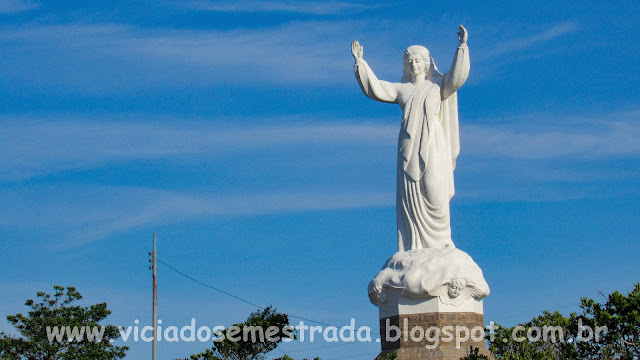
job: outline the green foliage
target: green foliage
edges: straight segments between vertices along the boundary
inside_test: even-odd
[[[640,284],[635,284],[634,289],[626,296],[617,291],[610,294],[604,304],[597,303],[592,299],[582,298],[581,307],[584,312],[583,325],[594,328],[598,326],[606,326],[608,330],[600,341],[584,342],[578,343],[578,352],[582,359],[640,359]]]
[[[603,305],[592,299],[582,298],[581,303],[582,314],[573,313],[566,317],[557,312],[544,311],[543,314],[526,323],[518,325],[528,329],[536,328],[543,329],[538,340],[527,338],[527,330],[513,328],[504,328],[497,325],[494,332],[487,331],[487,338],[490,342],[490,349],[496,360],[631,360],[640,358],[640,284],[635,284],[634,289],[625,296],[617,291],[605,297],[607,301]],[[461,359],[466,360],[481,359],[472,354]],[[534,339],[539,335],[533,332]],[[606,331],[598,331],[599,328],[604,330],[606,326]],[[591,334],[585,328],[591,329]]]
[[[490,360],[488,356],[480,354],[479,353],[479,348],[471,347],[469,349],[469,355],[462,358],[460,359],[463,360]]]
[[[120,334],[116,326],[110,325],[103,325],[99,323],[111,314],[105,302],[85,307],[71,304],[83,297],[74,287],[53,286],[55,291],[53,295],[42,292],[37,293],[38,300],[29,299],[24,303],[31,308],[27,316],[20,313],[8,316],[7,319],[22,336],[14,337],[4,332],[0,333],[0,358],[8,360],[28,359],[33,360],[103,360],[124,358],[127,347],[114,346],[110,341],[118,338]],[[56,327],[79,327],[87,326],[91,328],[105,326],[101,341],[91,341],[87,337],[71,341],[65,336],[62,341],[55,340],[50,343],[47,333],[47,327],[51,328]]]
[[[387,353],[384,357],[380,356],[376,357],[376,359],[374,360],[395,360],[397,359],[397,355],[394,351],[393,353]]]
[[[558,327],[563,330],[561,335],[553,331],[549,331],[545,342],[543,337],[538,341],[520,341],[516,337],[514,340],[514,332],[519,339],[527,337],[527,331],[521,330],[517,330],[516,327],[508,328],[501,327],[497,324],[494,336],[494,340],[492,342],[489,333],[490,346],[490,350],[498,360],[550,360],[564,358],[560,356],[563,352],[566,342],[559,342],[561,337],[564,339],[569,332],[568,327],[571,321],[557,312],[553,313],[546,311],[543,314],[524,324],[518,325],[528,329],[535,327],[542,329],[549,329],[549,327]],[[556,335],[556,341],[552,340],[552,335]]]
[[[253,312],[244,323],[235,324],[219,333],[215,334],[223,341],[214,341],[214,346],[202,353],[193,355],[182,360],[259,360],[264,359],[265,354],[275,349],[283,339],[290,336],[295,338],[291,332],[283,331],[289,324],[288,315],[279,313],[270,307],[263,309],[265,310]],[[252,338],[249,336],[243,338],[243,331],[239,335],[233,335],[233,337],[241,337],[240,341],[233,341],[229,339],[229,330],[233,327],[237,327],[241,329],[246,329],[250,327],[254,327],[261,328],[266,336]],[[271,339],[267,338],[266,332],[269,327],[276,327],[279,331],[271,335]]]

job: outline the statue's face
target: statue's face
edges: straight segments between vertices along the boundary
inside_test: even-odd
[[[409,69],[412,75],[414,76],[418,76],[424,74],[426,71],[426,67],[427,65],[424,60],[420,54],[410,54],[408,57],[408,63]]]
[[[448,289],[449,296],[452,298],[457,298],[455,297],[459,296],[463,289],[464,288],[460,285],[452,283],[450,283]]]

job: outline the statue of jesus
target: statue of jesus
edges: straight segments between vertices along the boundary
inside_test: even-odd
[[[428,50],[424,46],[414,45],[406,49],[403,60],[404,72],[401,82],[395,83],[379,80],[363,58],[363,48],[357,40],[352,43],[352,53],[355,59],[355,75],[364,94],[373,100],[399,104],[403,114],[398,142],[397,190],[396,203],[397,208],[398,250],[405,251],[426,248],[454,247],[451,235],[449,203],[454,194],[454,182],[453,173],[460,148],[459,142],[457,96],[456,92],[466,81],[470,68],[469,52],[467,44],[467,30],[460,24],[458,35],[459,42],[450,71],[444,75],[439,72]]]

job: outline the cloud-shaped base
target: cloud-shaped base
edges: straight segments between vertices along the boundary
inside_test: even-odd
[[[454,280],[463,278],[466,282],[465,294],[479,300],[490,294],[489,287],[484,278],[482,271],[469,255],[453,246],[445,248],[429,248],[400,252],[393,255],[386,263],[381,271],[369,284],[369,298],[374,305],[379,306],[386,303],[392,292],[402,291],[402,295],[415,298],[443,297],[443,290]]]

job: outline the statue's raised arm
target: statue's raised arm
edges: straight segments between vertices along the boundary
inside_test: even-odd
[[[397,103],[398,90],[396,84],[381,80],[378,79],[369,66],[363,58],[363,48],[358,41],[354,41],[351,46],[352,54],[355,60],[354,72],[363,93],[368,97],[374,100],[391,103]]]
[[[470,69],[469,49],[467,45],[468,33],[464,26],[460,25],[458,33],[459,44],[450,71],[445,76],[441,89],[442,99],[446,99],[454,93],[464,84],[468,77]]]

